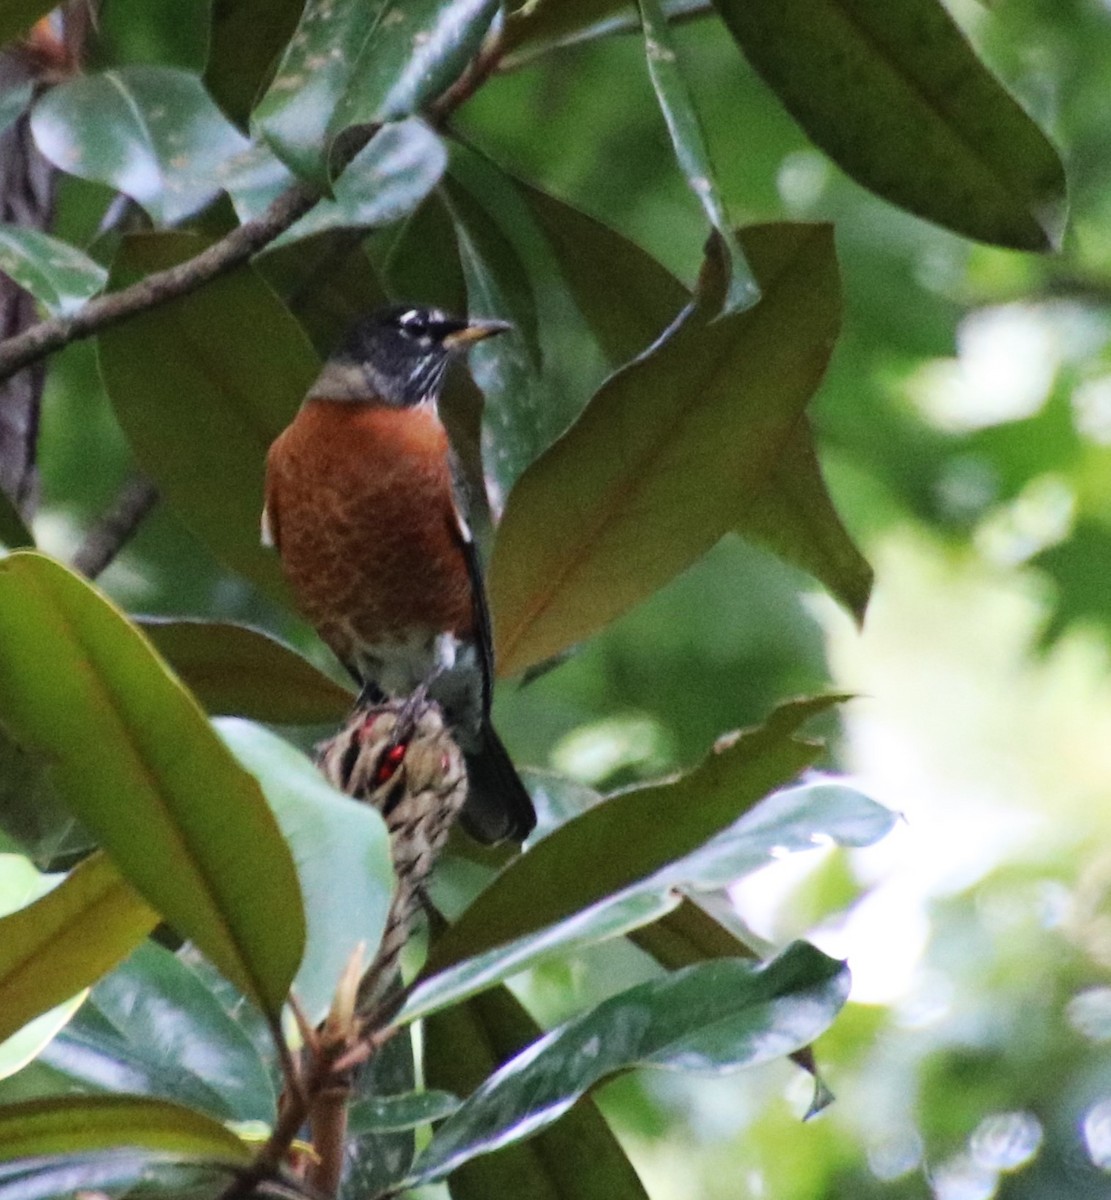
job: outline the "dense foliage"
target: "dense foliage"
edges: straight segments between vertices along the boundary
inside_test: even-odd
[[[813,846],[866,847],[890,832],[895,815],[837,778],[808,775],[824,751],[799,731],[836,711],[816,628],[799,601],[809,575],[859,623],[874,583],[862,550],[914,521],[963,553],[1012,520],[1010,551],[1059,585],[1052,637],[1083,615],[1105,620],[1103,437],[1071,416],[1074,385],[1100,382],[1101,333],[1065,352],[1030,412],[943,422],[924,402],[923,362],[950,355],[960,309],[1069,292],[1097,327],[1108,260],[1097,73],[1111,27],[1097,4],[968,6],[864,0],[529,0],[103,0],[76,58],[48,4],[21,0],[0,13],[0,35],[38,67],[0,95],[3,129],[26,130],[58,179],[49,228],[0,225],[0,266],[40,304],[42,344],[0,343],[6,369],[52,351],[40,418],[23,451],[35,486],[11,490],[0,532],[13,553],[0,562],[0,813],[7,843],[0,924],[0,1198],[148,1188],[229,1195],[304,1178],[275,1131],[298,1035],[286,998],[320,1022],[359,943],[370,958],[386,924],[394,872],[378,813],[330,790],[311,763],[312,744],[337,726],[352,700],[334,664],[291,610],[275,559],[257,538],[264,455],[350,318],[393,298],[512,321],[450,383],[444,410],[471,482],[487,566],[499,673],[532,681],[503,687],[498,721],[528,772],[542,824],[521,855],[454,842],[432,883],[428,946],[409,947],[411,987],[355,1078],[340,1194],[366,1197],[445,1181],[451,1195],[655,1196],[646,1141],[661,1111],[716,1092],[712,1075],[779,1058],[809,1089],[786,1136],[772,1106],[742,1122],[753,1160],[783,1195],[920,1193],[923,1156],[955,1155],[993,1111],[1038,1104],[1004,1087],[1000,1065],[968,1053],[965,1109],[952,1105],[961,1047],[919,1078],[904,1064],[902,1101],[874,1122],[856,1110],[850,1137],[797,1119],[828,1099],[809,1047],[845,1004],[849,969],[805,941],[770,947],[742,926],[724,890],[741,876]],[[1056,1173],[1077,1135],[1041,1110],[1047,1145],[1034,1172],[1002,1175],[1033,1156],[1016,1152],[933,1175],[934,1191],[957,1185],[1095,1195],[1102,1164]],[[873,1029],[859,1008],[834,1025],[830,1050],[840,1070],[867,1057]],[[135,492],[129,545],[101,575],[82,533],[109,542]],[[1049,478],[1069,493],[1072,526],[1028,519]],[[1075,238],[1065,238],[1065,178],[1047,124],[1072,148]],[[856,885],[842,876],[816,897],[809,923],[850,904]],[[732,1197],[748,1188],[733,1168],[704,1191]],[[644,1066],[698,1072],[668,1091]],[[943,1100],[912,1114],[914,1088]],[[612,1077],[604,1114],[590,1093]]]

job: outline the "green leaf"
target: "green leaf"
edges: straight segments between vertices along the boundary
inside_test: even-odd
[[[542,661],[589,636],[691,564],[737,524],[770,482],[822,377],[839,326],[840,306],[837,268],[829,226],[768,225],[746,229],[741,239],[763,289],[763,299],[753,309],[717,320],[726,284],[720,255],[709,259],[699,299],[682,322],[648,353],[609,378],[574,425],[526,471],[510,495],[494,548],[488,581],[499,668],[507,676]]]
[[[693,885],[706,889],[723,887],[777,857],[833,844],[858,848],[874,844],[889,833],[900,816],[847,785],[830,780],[787,788],[768,796],[730,827],[672,866],[661,871],[660,880]]]
[[[0,491],[0,541],[9,549],[34,546],[34,538],[15,506],[4,492]]]
[[[815,449],[809,421],[804,417],[786,445],[766,487],[752,500],[735,529],[743,537],[762,546],[821,581],[859,623],[863,622],[874,580],[874,572],[844,526],[825,485]]]
[[[55,7],[54,0],[7,0],[0,12],[0,45],[4,45],[30,28],[37,20],[46,15]]]
[[[0,1040],[7,1038],[27,1023],[66,1001],[96,981],[129,954],[158,924],[158,914],[124,881],[109,859],[97,853],[75,868],[60,884],[27,906],[0,919]]]
[[[629,989],[559,1027],[497,1071],[441,1126],[416,1162],[411,1182],[443,1178],[470,1159],[524,1138],[555,1121],[586,1092],[606,1077],[639,1066],[718,1072],[759,1064],[804,1046],[829,1026],[848,995],[848,968],[805,943],[796,942],[768,964],[725,959],[694,966]]]
[[[0,561],[0,718],[11,737],[34,752],[52,757],[54,784],[74,812],[104,848],[126,880],[184,936],[193,938],[217,966],[276,1018],[303,953],[304,925],[296,874],[290,854],[254,780],[238,766],[211,729],[199,707],[170,674],[138,631],[89,585],[57,563],[34,552],[20,551]]]
[[[394,887],[394,878],[388,832],[378,811],[331,788],[308,758],[271,732],[242,720],[224,719],[216,723],[218,731],[240,762],[258,779],[293,852],[304,900],[308,932],[304,959],[292,987],[311,1021],[319,1021],[327,1011],[342,973],[360,942],[365,943],[368,963],[381,940]]]
[[[668,970],[674,970],[710,959],[748,957],[755,959],[759,957],[754,950],[702,908],[697,900],[687,897],[671,912],[655,923],[630,932],[629,939]]]
[[[506,20],[503,44],[508,53],[505,62],[507,68],[519,66],[539,54],[553,49],[619,33],[635,32],[640,25],[631,0],[539,0],[519,7]],[[712,13],[711,0],[663,0],[663,11],[669,21],[676,22]]]
[[[183,1157],[193,1157],[238,1167],[246,1166],[253,1158],[249,1147],[220,1123],[181,1105],[140,1097],[81,1097],[51,1098],[0,1107],[0,1162],[51,1156],[67,1156],[117,1150],[140,1150]]]
[[[228,622],[150,617],[137,617],[137,625],[211,715],[240,716],[263,722],[281,724],[320,724],[341,720],[353,705],[354,696],[289,647],[261,630]]]
[[[128,959],[95,986],[88,1002],[90,1021],[78,1020],[48,1052],[50,1065],[74,1075],[88,1085],[115,1091],[142,1091],[191,1105],[221,1120],[274,1122],[277,1099],[269,1068],[239,1025],[231,1018],[197,975],[171,952],[150,940],[138,947]]]
[[[266,451],[294,414],[318,370],[318,361],[302,330],[282,304],[250,268],[242,268],[195,292],[103,332],[98,339],[99,364],[105,387],[138,462],[153,479],[182,520],[222,562],[280,600],[287,596],[276,554],[259,543]],[[112,268],[112,287],[119,287],[200,253],[209,243],[193,233],[132,234],[123,241]]]
[[[556,954],[567,953],[595,943],[622,935],[661,918],[678,904],[679,896],[662,887],[648,891],[633,891],[606,898],[565,920],[496,948],[458,962],[418,984],[394,1019],[398,1023],[408,1023],[458,1003]]]
[[[521,191],[548,239],[573,300],[591,328],[603,352],[613,367],[622,365],[647,348],[675,319],[691,299],[686,288],[649,254],[606,225],[543,191],[520,183]]]
[[[455,226],[459,260],[466,285],[468,311],[473,314],[504,319],[514,326],[510,332],[476,345],[467,357],[471,372],[485,397],[486,468],[504,494],[550,439],[537,387],[541,356],[536,299],[526,265],[496,216],[502,199],[498,189],[513,188],[490,163],[460,147],[453,147],[451,170],[439,194]]]
[[[794,736],[804,721],[836,704],[838,697],[828,696],[790,702],[777,709],[763,725],[740,734],[680,779],[619,793],[567,822],[508,865],[455,923],[434,942],[423,972],[426,978],[450,965],[560,921],[649,876],[695,850],[753,806],[763,795],[787,783],[816,757],[817,747]]]
[[[643,30],[648,70],[661,111],[668,128],[678,164],[711,224],[721,238],[729,263],[729,278],[723,312],[740,312],[759,300],[760,290],[732,228],[719,193],[704,134],[678,62],[677,53],[660,0],[637,0]]]
[[[296,34],[287,50],[275,78],[255,112],[253,122],[278,155],[297,174],[326,189],[330,187],[329,156],[335,136],[351,125],[399,120],[412,115],[451,84],[475,53],[498,7],[498,0],[378,0],[372,16],[365,0],[308,0]]]
[[[203,78],[207,90],[227,116],[243,127],[256,100],[275,69],[279,56],[294,33],[304,5],[304,0],[214,0],[211,26],[209,55]]]
[[[486,1200],[490,1197],[542,1196],[551,1200],[647,1200],[647,1195],[624,1151],[591,1098],[585,1097],[556,1124],[545,1129],[529,1141],[505,1146],[498,1154],[474,1159],[452,1174],[450,1189],[453,1200]],[[501,986],[452,1009],[435,1014],[424,1023],[425,1075],[431,1083],[467,1096],[484,1083],[500,1065],[542,1037],[542,1031],[509,990]]]
[[[175,224],[203,207],[217,195],[216,173],[223,162],[246,147],[246,140],[219,111],[195,75],[177,68],[134,65],[98,74],[78,76],[47,91],[34,107],[30,124],[40,151],[62,171],[107,185],[131,197],[145,209],[156,224]]]
[[[211,1196],[229,1185],[236,1168],[233,1164],[206,1162],[200,1158],[179,1160],[161,1153],[114,1149],[106,1153],[77,1153],[54,1157],[19,1159],[7,1164],[0,1163],[0,1200],[54,1200],[58,1197],[110,1194],[123,1195],[139,1189],[177,1196]]]
[[[107,279],[107,271],[96,262],[74,247],[37,229],[0,223],[0,270],[37,299],[54,315],[69,315],[78,309],[90,298],[102,290]]]
[[[1063,166],[1051,143],[980,62],[943,5],[935,0],[906,0],[896,6],[874,0],[715,0],[716,8],[751,63],[814,142],[857,181],[889,201],[968,237],[1018,249],[1045,251],[1059,245],[1065,217],[1066,189]]]
[[[456,1111],[462,1103],[457,1096],[437,1089],[396,1095],[369,1098],[353,1105],[348,1114],[347,1128],[351,1135],[412,1129],[420,1125],[442,1120]]]
[[[416,209],[438,183],[447,165],[447,152],[441,139],[422,121],[414,118],[385,125],[355,157],[336,183],[333,200],[323,200],[270,246],[270,250],[331,229],[370,229],[398,221]]]

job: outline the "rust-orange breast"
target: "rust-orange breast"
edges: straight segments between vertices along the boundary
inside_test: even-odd
[[[474,603],[454,509],[447,436],[433,409],[424,407],[402,409],[359,403],[315,399],[308,402],[270,449],[267,468],[267,510],[283,566],[299,607],[341,658],[350,659],[353,645],[381,643],[423,630],[468,636],[474,628]]]

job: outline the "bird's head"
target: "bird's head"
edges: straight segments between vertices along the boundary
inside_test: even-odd
[[[402,408],[437,398],[449,363],[479,341],[512,328],[501,320],[458,318],[436,308],[398,305],[356,321],[339,347],[329,359],[314,391],[328,391],[339,398],[376,399]]]

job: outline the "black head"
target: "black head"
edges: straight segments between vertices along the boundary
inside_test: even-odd
[[[503,321],[456,318],[438,309],[408,305],[398,305],[360,320],[351,328],[342,344],[329,361],[329,367],[345,372],[360,371],[368,390],[390,404],[406,406],[437,398],[448,363],[476,342],[511,327]]]

